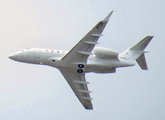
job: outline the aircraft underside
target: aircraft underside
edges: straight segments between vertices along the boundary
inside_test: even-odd
[[[144,50],[153,37],[154,36],[147,36],[139,42],[132,47],[127,49],[127,50],[120,54],[112,49],[97,47],[99,48],[94,48],[97,43],[98,45],[98,41],[101,36],[104,29],[109,20],[110,16],[112,15],[113,11],[112,11],[103,20],[98,22],[69,52],[67,51],[54,50],[46,49],[32,48],[28,49],[24,49],[20,51],[9,56],[10,59],[21,62],[34,64],[47,65],[52,67],[56,67],[61,73],[64,77],[75,94],[85,109],[89,110],[93,110],[92,99],[90,96],[91,91],[88,90],[88,88],[87,84],[89,84],[85,77],[85,73],[91,72],[98,73],[114,73],[116,72],[116,68],[133,66],[135,65],[135,61],[138,63],[142,70],[146,70],[148,69],[144,53],[147,53]],[[92,53],[93,49],[94,49],[94,55],[93,53]]]

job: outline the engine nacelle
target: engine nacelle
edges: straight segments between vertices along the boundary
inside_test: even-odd
[[[107,48],[97,47],[94,49],[94,52],[96,56],[96,57],[101,58],[117,58],[117,57],[119,53],[113,50]]]

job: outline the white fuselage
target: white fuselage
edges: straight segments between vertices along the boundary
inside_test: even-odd
[[[73,63],[69,66],[64,66],[61,63],[63,56],[64,56],[69,52],[67,51],[57,50],[47,49],[31,48],[27,48],[29,49],[24,49],[20,51],[9,56],[9,58],[10,58],[17,61],[22,62],[34,64],[37,64],[46,65],[58,68],[63,67],[68,67],[68,69],[69,69],[76,72],[78,68],[77,65],[81,63]],[[107,59],[99,58],[94,55],[90,55],[87,61],[87,63],[83,63],[85,67],[83,69],[84,72],[88,72],[103,73],[111,73],[115,72],[115,68],[120,67],[134,66],[135,63],[133,62],[127,61],[120,59]]]

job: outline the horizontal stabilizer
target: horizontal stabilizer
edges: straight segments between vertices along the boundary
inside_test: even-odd
[[[144,52],[142,55],[141,53],[141,57],[140,55],[136,60],[139,65],[140,66],[142,70],[148,70],[147,63],[146,62]]]

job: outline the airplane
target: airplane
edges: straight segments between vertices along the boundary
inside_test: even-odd
[[[154,36],[147,36],[139,42],[132,47],[128,48],[124,52],[120,54],[117,52],[113,50],[106,48],[100,47],[96,47],[94,46],[98,44],[98,40],[102,35],[102,33],[111,16],[113,12],[112,10],[103,20],[98,22],[73,48],[69,51],[55,50],[50,49],[30,48],[24,49],[13,54],[9,56],[9,58],[16,61],[28,63],[35,64],[45,65],[57,68],[62,74],[79,100],[86,110],[93,110],[93,106],[91,101],[92,99],[90,96],[91,91],[88,90],[88,86],[86,85],[90,82],[86,81],[85,74],[90,72],[99,73],[114,73],[116,72],[116,68],[134,66],[136,61],[143,71],[144,70],[148,70],[147,64],[146,62],[144,53],[148,53],[144,50],[153,37]],[[93,51],[93,47],[94,49],[94,54]]]

